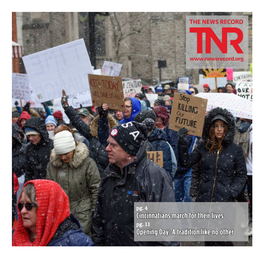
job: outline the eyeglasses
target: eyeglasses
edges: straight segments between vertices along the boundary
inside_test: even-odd
[[[33,203],[29,203],[21,204],[23,203],[18,203],[18,208],[20,212],[24,207],[25,207],[27,211],[30,211],[32,208],[37,206],[37,205]]]
[[[132,106],[125,105],[126,108],[131,108]]]

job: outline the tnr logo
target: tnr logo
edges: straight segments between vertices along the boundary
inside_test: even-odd
[[[222,30],[222,43],[220,40],[211,28],[207,27],[191,27],[190,29],[190,33],[197,33],[197,54],[202,54],[203,52],[203,33],[205,33],[205,50],[206,54],[211,54],[211,39],[213,40],[223,54],[227,54],[228,45],[227,38],[227,34],[229,33],[233,33],[237,34],[237,38],[234,40],[230,40],[230,45],[232,45],[238,54],[242,54],[244,53],[240,47],[239,45],[243,39],[243,33],[240,28],[230,27],[223,27]]]

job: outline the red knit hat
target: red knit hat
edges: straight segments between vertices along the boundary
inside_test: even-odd
[[[209,84],[205,83],[204,85],[203,83],[203,87],[205,87],[209,89],[210,89]]]
[[[36,227],[37,239],[32,243],[31,243],[29,235],[26,229],[23,225],[21,214],[18,209],[18,222],[14,232],[13,237],[12,246],[47,246],[50,241],[54,235],[58,227],[66,218],[70,216],[69,199],[67,195],[64,191],[59,184],[51,180],[39,179],[37,180],[31,180],[25,183],[24,187],[30,183],[34,184],[36,194],[37,206],[37,214]],[[21,196],[20,195],[18,202],[19,204]]]
[[[62,119],[63,119],[63,116],[61,111],[59,110],[57,111],[52,114],[55,118]]]

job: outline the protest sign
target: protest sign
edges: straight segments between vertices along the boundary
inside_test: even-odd
[[[156,100],[158,99],[158,94],[145,94],[146,98],[149,100],[151,108],[152,106],[153,108],[155,101]]]
[[[125,110],[124,103],[124,95],[121,77],[105,76],[102,75],[88,74],[89,81],[92,99],[92,104],[95,106],[100,106],[104,103],[107,103],[110,109],[118,109],[123,111]]]
[[[188,134],[195,135],[201,137],[202,135],[204,122],[206,111],[207,102],[208,100],[189,95],[184,94],[174,93],[174,97],[169,125],[169,129],[177,131],[181,128],[184,127],[188,129]]]
[[[247,82],[241,81],[237,82],[236,87],[238,97],[239,96],[249,100],[253,101],[253,80],[249,81],[245,81]]]
[[[226,74],[227,80],[233,80],[233,68],[227,68],[226,70]]]
[[[206,83],[210,85],[209,86],[211,90],[212,91],[216,91],[217,84],[218,85],[226,85],[227,81],[227,77],[216,77],[216,79],[214,78],[205,78],[204,79],[203,74],[199,74],[199,84],[203,84],[202,85]]]
[[[122,64],[115,63],[107,61],[104,61],[102,68],[102,75],[115,76],[119,76],[121,71],[122,65]]]
[[[179,91],[179,89],[185,90],[189,90],[189,84],[183,83],[178,83],[177,87]]]
[[[82,107],[87,107],[92,106],[92,101],[90,91],[83,91],[85,92],[81,92],[67,95],[69,96],[68,103],[70,107],[71,105],[74,109],[79,108],[80,108],[80,105],[82,105]]]
[[[147,151],[147,158],[150,159],[156,163],[161,167],[163,167],[163,151]]]
[[[93,73],[93,71],[83,38],[75,41],[32,54],[27,56],[22,57],[28,76],[30,84],[37,98],[42,102],[44,102],[61,96],[63,88],[69,95],[78,92],[89,91],[89,85],[87,77],[87,73]]]
[[[141,93],[141,88],[142,86],[141,79],[137,80],[125,81],[122,82],[124,94],[125,99],[127,97],[135,97],[136,93]]]
[[[12,98],[22,99],[31,100],[31,95],[29,82],[27,74],[12,73]]]

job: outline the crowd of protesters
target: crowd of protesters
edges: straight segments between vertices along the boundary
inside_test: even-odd
[[[134,241],[134,202],[249,202],[249,225],[247,235],[252,236],[252,120],[236,118],[224,108],[214,108],[206,114],[202,138],[188,134],[186,127],[176,131],[169,129],[171,109],[175,92],[188,95],[196,95],[199,90],[191,85],[187,91],[168,85],[160,85],[124,99],[125,110],[111,110],[105,102],[99,107],[82,107],[76,110],[68,104],[67,92],[62,92],[61,104],[71,123],[64,123],[62,111],[52,112],[44,102],[45,114],[38,114],[27,102],[22,111],[16,102],[17,108],[12,114],[12,186],[13,191],[12,200],[13,245],[58,246],[68,245],[97,246],[114,246],[153,245],[178,246],[180,242],[148,242]],[[163,168],[147,157],[147,151],[163,151]],[[235,84],[228,83],[224,86],[219,86],[217,93],[236,94]],[[152,108],[144,93],[157,93],[158,97]],[[232,245],[232,242],[208,242],[207,245]],[[203,84],[204,92],[211,92],[210,85]]]

